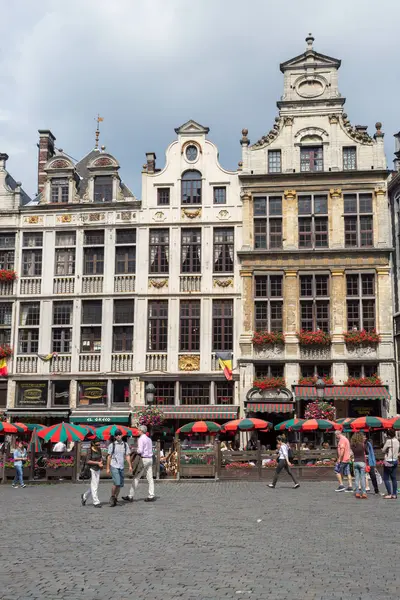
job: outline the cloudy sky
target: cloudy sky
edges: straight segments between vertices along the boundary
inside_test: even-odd
[[[219,147],[221,164],[234,170],[240,157],[241,128],[246,127],[253,142],[270,129],[277,110],[275,104],[282,92],[282,77],[278,64],[304,51],[306,34],[311,31],[315,38],[314,49],[343,60],[339,78],[341,93],[347,98],[346,111],[353,124],[368,124],[370,133],[375,131],[374,122],[382,121],[389,167],[393,157],[393,134],[400,129],[399,97],[400,93],[398,25],[400,21],[400,0],[338,0],[334,2],[250,0],[70,0],[66,2],[19,0],[0,0],[1,19],[0,88],[0,151],[9,153],[8,169],[32,196],[36,190],[37,129],[51,129],[57,139],[56,145],[78,159],[93,148],[96,113],[103,117],[101,142],[120,161],[122,179],[141,197],[140,171],[147,151],[156,151],[158,166],[163,166],[165,149],[175,136],[174,128],[191,118],[210,127],[210,137]]]

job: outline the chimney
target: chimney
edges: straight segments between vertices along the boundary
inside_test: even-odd
[[[147,165],[147,172],[152,174],[155,173],[156,161],[156,154],[153,152],[148,152],[150,153],[146,153]]]
[[[54,146],[55,139],[56,139],[50,130],[39,130],[39,142],[38,147],[39,151],[38,158],[38,194],[40,194],[43,190],[46,179],[46,174],[44,171],[44,166],[46,163],[55,153]]]
[[[6,153],[0,153],[0,170],[5,170],[6,168],[6,163],[9,157]]]

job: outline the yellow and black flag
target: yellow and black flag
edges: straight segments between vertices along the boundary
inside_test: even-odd
[[[222,369],[227,380],[232,380],[232,353],[230,352],[217,352],[215,356],[219,359],[219,363]]]

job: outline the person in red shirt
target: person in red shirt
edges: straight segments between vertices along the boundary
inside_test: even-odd
[[[336,474],[339,484],[338,488],[334,491],[339,492],[353,492],[351,472],[350,471],[350,461],[351,457],[350,442],[339,430],[335,432],[338,445],[337,447],[338,455],[337,463],[335,469]],[[347,476],[348,482],[348,487],[346,488],[343,483],[343,476]]]

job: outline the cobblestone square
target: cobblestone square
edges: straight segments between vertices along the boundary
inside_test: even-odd
[[[398,555],[399,503],[371,495],[367,501],[356,501],[351,494],[334,492],[335,482],[302,484],[299,490],[293,490],[290,483],[282,478],[274,491],[263,483],[237,482],[160,483],[156,487],[157,501],[151,504],[145,503],[146,485],[140,485],[136,502],[111,508],[107,504],[111,485],[102,482],[99,497],[105,504],[101,510],[81,506],[80,495],[87,485],[64,483],[13,489],[9,485],[0,487],[0,505],[2,518],[2,534],[0,538],[2,600],[101,600],[105,599],[198,600],[246,599],[347,600],[385,600],[397,598],[400,579],[396,567]]]

